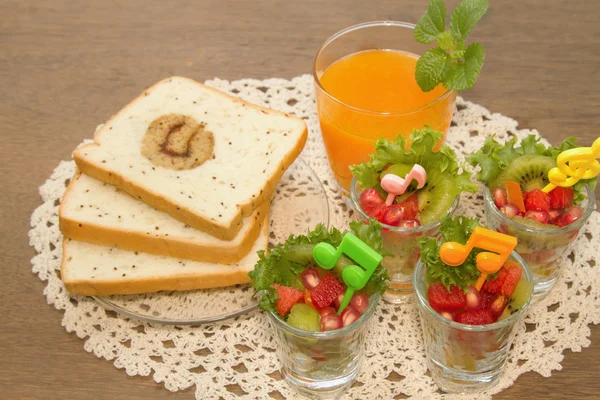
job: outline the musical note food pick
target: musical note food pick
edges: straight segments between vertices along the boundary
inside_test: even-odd
[[[570,187],[577,183],[580,179],[590,179],[600,175],[600,163],[597,158],[600,158],[600,137],[593,142],[592,147],[583,147],[575,148],[564,151],[557,156],[557,167],[552,168],[548,173],[549,184],[541,190],[548,193],[558,186],[563,187]]]
[[[465,245],[455,242],[447,242],[443,244],[440,249],[440,258],[446,265],[453,266],[458,266],[464,263],[473,248],[477,248],[491,251],[477,254],[476,261],[476,267],[480,271],[480,275],[476,283],[475,288],[480,291],[489,274],[496,273],[505,263],[517,244],[517,239],[511,236],[493,231],[480,227],[476,227]]]
[[[418,185],[417,188],[420,189],[425,185],[427,175],[425,170],[420,164],[415,164],[407,175],[403,179],[396,174],[390,173],[384,176],[381,181],[381,186],[388,194],[385,205],[391,206],[396,196],[404,193],[412,181],[416,180]]]
[[[329,243],[318,243],[313,250],[313,257],[316,263],[321,267],[328,270],[332,269],[343,254],[352,259],[357,264],[348,266],[342,271],[342,277],[347,287],[346,291],[338,311],[338,316],[347,307],[355,291],[364,288],[377,267],[381,261],[383,257],[353,234],[349,232],[344,235],[342,240],[337,249]]]

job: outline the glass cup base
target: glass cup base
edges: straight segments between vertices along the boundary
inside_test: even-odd
[[[442,391],[450,393],[466,393],[479,392],[490,388],[496,385],[499,381],[502,371],[502,366],[492,370],[478,373],[467,373],[464,371],[449,368],[437,363],[433,360],[429,359],[427,364],[431,374],[432,378],[436,384]]]
[[[282,375],[287,384],[300,394],[308,398],[315,399],[335,399],[340,397],[345,391],[349,389],[354,382],[358,374],[358,366],[353,370],[344,376],[334,379],[323,381],[325,380],[310,380],[296,375],[287,368],[284,367],[280,370]]]

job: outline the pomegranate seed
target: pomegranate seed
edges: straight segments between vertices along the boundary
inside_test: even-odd
[[[336,310],[339,309],[340,306],[343,300],[345,292],[338,295],[338,296],[334,301],[332,305]]]
[[[333,330],[340,329],[343,325],[342,317],[334,313],[335,314],[329,314],[321,317],[321,322],[320,320],[321,327],[321,331],[329,331]]]
[[[506,204],[506,205],[500,208],[500,212],[506,216],[507,218],[511,219],[516,216],[519,215],[520,211],[519,211],[518,207],[512,204]]]
[[[506,190],[502,187],[498,187],[493,190],[493,196],[494,202],[498,209],[499,209],[507,205],[508,203]]]
[[[320,278],[318,272],[314,269],[310,268],[305,270],[301,273],[301,276],[303,284],[306,289],[311,290],[315,288],[319,283],[320,282]]]
[[[563,215],[563,210],[559,209],[554,209],[547,212],[549,213],[550,223],[556,223],[559,218]]]
[[[404,207],[397,205],[393,205],[388,207],[386,211],[381,220],[382,223],[393,226],[397,226],[404,217]]]
[[[504,296],[500,295],[493,301],[490,307],[490,309],[494,318],[497,318],[503,313],[504,309],[508,303],[508,299]]]
[[[342,312],[341,317],[343,324],[344,328],[345,327],[351,324],[359,318],[360,318],[361,314],[356,310],[350,306],[347,306]]]
[[[369,298],[365,294],[359,293],[360,294],[355,294],[350,301],[349,305],[356,310],[362,315],[365,312],[369,305]]]
[[[581,218],[583,213],[581,207],[577,206],[573,206],[566,209],[561,217],[557,220],[556,225],[560,227],[566,226],[572,223]]]
[[[453,315],[448,312],[443,312],[442,311],[441,316],[448,320],[452,321],[454,320]]]
[[[466,307],[464,307],[468,310],[478,310],[482,308],[482,305],[481,296],[479,292],[475,287],[469,285],[468,290],[466,296]]]
[[[326,315],[335,314],[336,314],[336,310],[332,307],[328,306],[320,310],[319,311],[321,318],[325,317]]]
[[[371,188],[366,188],[361,194],[359,200],[360,207],[369,215],[371,215],[372,211],[379,205],[383,204],[383,200],[380,195],[375,189]]]
[[[544,211],[536,211],[530,210],[525,213],[524,218],[534,220],[540,223],[544,224],[548,224],[550,221],[550,217],[548,212]]]
[[[409,219],[411,220],[404,220],[399,223],[398,227],[403,228],[415,228],[421,226],[420,222],[418,220],[414,219]]]

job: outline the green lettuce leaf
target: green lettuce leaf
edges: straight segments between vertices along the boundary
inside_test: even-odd
[[[421,260],[427,267],[427,278],[428,282],[441,282],[449,292],[450,286],[455,285],[461,288],[465,288],[476,280],[479,275],[476,265],[476,255],[482,250],[478,249],[473,249],[468,257],[462,265],[454,267],[449,266],[443,263],[439,255],[441,244],[437,237],[421,237],[419,240],[421,256]],[[444,242],[452,241],[465,244],[473,231],[479,224],[476,219],[462,216],[453,217],[446,216],[441,219],[440,231]]]
[[[476,175],[476,179],[487,185],[497,177],[516,158],[525,155],[539,155],[551,157],[555,159],[562,152],[574,148],[579,147],[575,142],[580,139],[573,137],[566,138],[558,147],[550,146],[546,146],[540,142],[540,138],[535,135],[531,134],[521,140],[519,147],[516,146],[517,138],[513,137],[502,144],[496,140],[494,136],[486,138],[483,146],[476,152],[470,155],[467,160],[473,167],[480,167]],[[586,193],[585,186],[588,184],[593,191],[597,183],[597,178],[578,181],[573,187],[575,194],[574,203],[578,204],[586,198]]]
[[[388,165],[397,163],[412,164],[420,164],[429,175],[433,171],[444,172],[455,178],[454,182],[457,189],[457,195],[463,191],[474,193],[477,191],[477,185],[470,181],[470,174],[467,170],[465,165],[459,164],[456,154],[449,146],[443,143],[439,151],[434,151],[436,144],[443,138],[443,133],[427,126],[423,129],[415,129],[411,134],[408,141],[400,134],[392,142],[384,138],[377,139],[375,147],[375,153],[370,155],[370,161],[355,165],[350,167],[353,174],[363,188],[378,188],[380,174]]]
[[[335,247],[339,246],[345,233],[334,227],[328,230],[323,224],[319,224],[305,235],[290,235],[286,242],[276,246],[272,250],[258,252],[259,259],[254,268],[249,274],[252,281],[251,285],[256,293],[260,292],[259,307],[264,310],[275,312],[275,303],[278,298],[276,290],[271,286],[275,283],[286,286],[293,287],[303,290],[300,275],[305,269],[316,266],[312,254],[313,245],[323,242],[328,243]],[[369,225],[356,222],[351,223],[352,230],[357,237],[383,256],[389,255],[383,248],[383,243],[381,235],[381,225],[375,221],[370,221]],[[370,279],[366,289],[367,293],[382,292],[387,289],[389,279],[386,269],[379,265]]]

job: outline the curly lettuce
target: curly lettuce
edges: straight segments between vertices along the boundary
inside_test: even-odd
[[[334,227],[328,230],[323,224],[319,224],[305,235],[290,235],[286,242],[267,251],[263,250],[258,252],[259,259],[253,270],[248,273],[252,281],[251,285],[256,293],[260,292],[259,307],[266,311],[276,312],[275,303],[278,298],[276,290],[272,287],[274,283],[303,290],[300,275],[305,269],[316,266],[312,254],[312,250],[316,244],[323,242],[328,243],[335,247],[339,246],[345,233]],[[357,237],[383,256],[389,255],[383,248],[383,241],[381,235],[381,225],[376,221],[370,221],[369,224],[354,222],[350,223],[351,230]],[[378,292],[382,293],[387,289],[389,278],[386,269],[379,264],[366,286],[365,290],[369,295]]]
[[[520,146],[516,147],[517,141],[517,137],[513,137],[502,144],[496,140],[495,136],[487,137],[482,147],[476,152],[470,155],[467,160],[473,167],[481,167],[475,176],[477,180],[487,185],[491,182],[507,168],[514,159],[526,155],[538,155],[550,157],[556,160],[557,157],[561,152],[578,147],[575,142],[580,139],[574,137],[570,137],[564,140],[558,147],[550,146],[545,146],[536,135],[531,134],[520,141]],[[585,186],[589,185],[592,190],[596,188],[597,178],[578,181],[573,187],[575,194],[574,203],[578,204],[586,198],[586,193]]]

